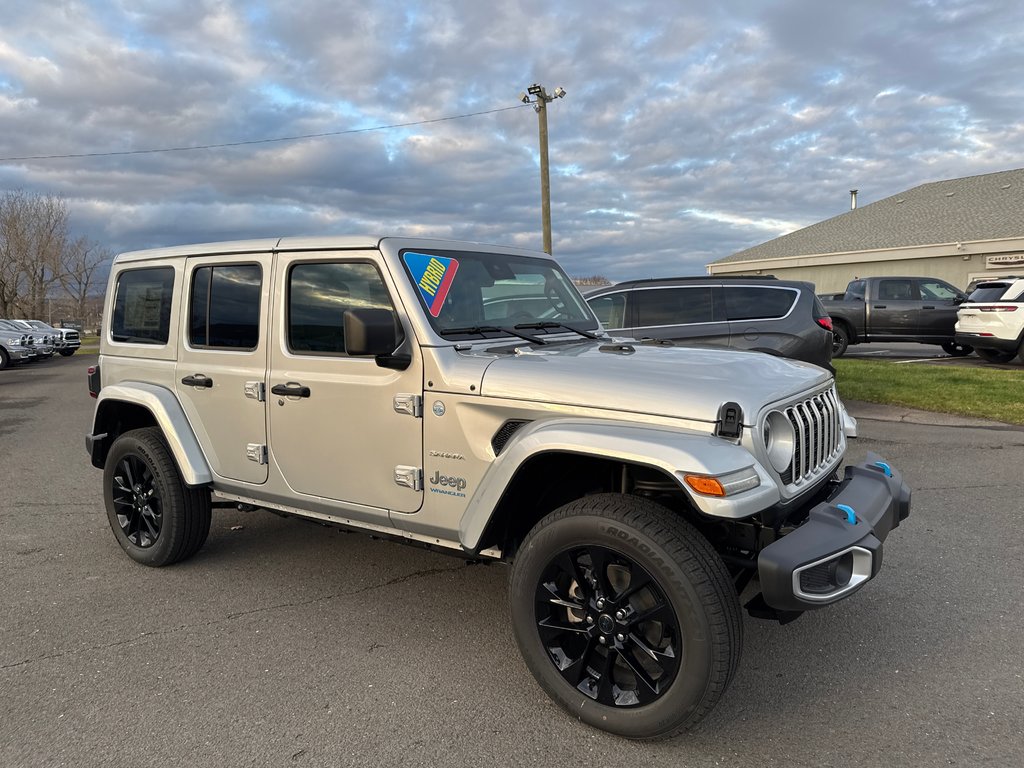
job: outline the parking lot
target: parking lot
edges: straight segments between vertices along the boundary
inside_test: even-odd
[[[784,626],[745,618],[745,651],[736,678],[718,708],[693,734],[663,743],[633,743],[587,728],[564,715],[537,686],[518,655],[507,619],[505,567],[465,564],[453,558],[258,512],[217,511],[208,542],[194,559],[164,570],[138,567],[123,554],[106,524],[99,471],[89,465],[83,443],[93,413],[84,371],[96,357],[77,355],[0,372],[0,584],[0,766],[600,765],[701,766],[1007,766],[1024,764],[1024,501],[1019,474],[1024,462],[1024,429],[996,425],[893,418],[885,409],[864,410],[851,459],[876,450],[902,471],[915,493],[911,517],[887,540],[882,575],[850,600]]]

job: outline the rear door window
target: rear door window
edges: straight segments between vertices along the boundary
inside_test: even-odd
[[[709,323],[714,321],[713,292],[710,286],[684,286],[676,287],[643,289],[634,292],[638,327],[650,327],[688,324]]]
[[[726,308],[728,320],[733,321],[782,318],[789,314],[798,296],[797,291],[789,288],[780,288],[757,286],[725,286]]]
[[[190,303],[190,322],[189,341],[192,346],[247,349],[255,349],[259,342],[259,315],[262,272],[258,264],[241,265],[220,265],[199,267],[193,273]]]

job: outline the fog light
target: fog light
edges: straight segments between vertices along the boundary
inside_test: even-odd
[[[836,588],[841,588],[849,584],[853,574],[853,552],[847,552],[842,556],[831,562],[828,569],[829,579],[832,586]]]

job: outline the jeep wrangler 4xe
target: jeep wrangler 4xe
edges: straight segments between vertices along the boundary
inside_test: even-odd
[[[102,474],[107,514],[113,533],[130,558],[149,566],[166,566],[197,553],[208,534],[212,507],[258,507],[445,550],[472,559],[510,562],[510,622],[526,663],[551,699],[588,724],[631,738],[669,737],[705,717],[726,690],[741,657],[742,603],[753,616],[785,620],[849,597],[880,571],[883,539],[909,514],[910,492],[898,472],[876,455],[839,473],[852,423],[837,396],[832,375],[820,367],[753,352],[610,339],[562,269],[546,254],[472,243],[372,237],[255,240],[124,253],[112,264],[99,361],[88,376],[97,403],[87,449]]]

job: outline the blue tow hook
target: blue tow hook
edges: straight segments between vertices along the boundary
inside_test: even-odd
[[[887,463],[882,461],[878,461],[873,465],[880,468],[887,477],[892,477],[892,472],[891,467]]]
[[[856,525],[857,521],[854,509],[848,505],[842,504],[837,504],[836,508],[846,513],[846,520],[848,524]]]

